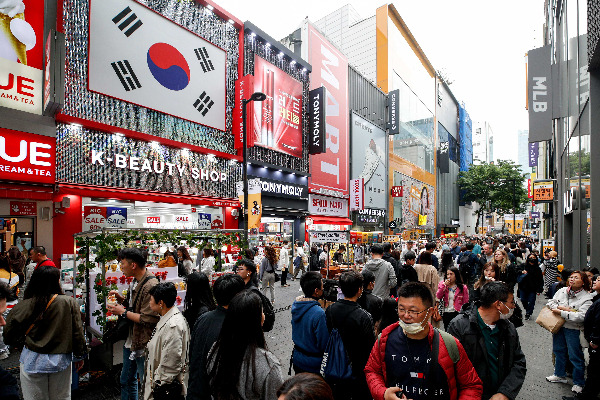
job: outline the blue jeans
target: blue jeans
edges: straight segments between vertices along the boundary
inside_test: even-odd
[[[580,334],[580,330],[564,328],[563,326],[557,333],[553,335],[553,351],[555,355],[555,366],[554,375],[565,378],[566,374],[565,368],[567,357],[573,365],[573,381],[574,385],[584,386],[585,382],[584,376],[585,366],[584,357],[579,338]]]
[[[536,292],[526,292],[521,290],[520,294],[522,303],[527,315],[531,316],[533,314],[536,300]]]
[[[121,400],[138,400],[138,378],[143,381],[144,373],[144,357],[138,357],[133,361],[129,359],[132,350],[123,346],[123,365],[120,379],[121,391]]]

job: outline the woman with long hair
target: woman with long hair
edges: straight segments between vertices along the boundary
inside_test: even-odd
[[[212,396],[216,400],[225,400],[244,399],[251,400],[276,399],[278,389],[283,382],[280,363],[274,355],[267,350],[262,327],[264,316],[262,309],[262,302],[260,296],[253,291],[245,290],[235,296],[229,304],[219,337],[208,355],[208,364],[207,368]]]
[[[441,260],[439,264],[439,272],[441,276],[445,276],[448,269],[456,266],[454,259],[451,252],[448,250],[442,250]]]
[[[200,266],[200,272],[204,273],[210,280],[215,270],[215,265],[216,261],[214,255],[213,249],[209,248],[203,248],[203,257]]]
[[[189,327],[184,317],[175,305],[177,290],[172,282],[164,282],[153,286],[149,291],[150,298],[149,305],[152,310],[161,316],[152,336],[147,345],[147,353],[145,365],[143,400],[184,400],[187,391],[188,375],[188,356],[190,337]]]
[[[584,382],[585,362],[580,340],[580,332],[583,328],[585,314],[592,304],[593,296],[589,293],[590,283],[586,274],[581,271],[575,271],[569,277],[568,286],[557,291],[554,296],[547,304],[554,314],[558,315],[565,319],[563,326],[553,335],[553,351],[555,358],[554,374],[546,378],[548,382],[567,383],[565,367],[567,359],[573,364],[573,381],[572,392],[579,393],[583,390]]]
[[[192,271],[193,266],[193,262],[186,247],[181,245],[177,250],[178,264],[180,265],[180,269],[182,273],[185,271],[185,276],[189,275]]]
[[[23,255],[16,246],[11,246],[7,254],[7,259],[9,264],[12,271],[18,275],[19,279],[19,285],[22,285],[24,281],[24,268],[26,264],[26,261]]]
[[[484,265],[483,271],[478,281],[474,285],[473,297],[470,301],[474,302],[480,299],[480,290],[483,286],[489,282],[499,280],[498,278],[500,274],[500,269],[497,263],[493,262],[490,262]]]
[[[20,380],[24,399],[71,399],[71,389],[72,365],[74,359],[82,359],[87,350],[81,316],[80,308],[74,298],[63,294],[60,284],[60,270],[51,266],[40,266],[33,273],[24,294],[24,299],[15,306],[8,315],[4,332],[4,341],[12,346],[25,336],[25,345],[20,356]],[[75,366],[79,371],[84,361],[75,361]]]
[[[206,274],[199,272],[194,272],[187,276],[187,282],[186,295],[184,301],[184,309],[183,314],[187,322],[189,327],[193,327],[198,317],[206,312],[214,310],[216,307],[211,288],[209,279]]]
[[[275,250],[272,246],[266,246],[264,252],[265,252],[265,256],[262,261],[259,273],[259,278],[262,283],[261,290],[265,296],[268,287],[270,291],[271,302],[274,302],[274,293],[275,275],[277,267],[277,258]]]
[[[398,307],[396,299],[392,298],[384,298],[381,311],[381,318],[379,323],[377,326],[376,334],[379,335],[387,327],[397,322],[398,322]]]
[[[519,282],[518,286],[520,294],[521,301],[525,310],[525,319],[529,319],[533,313],[536,299],[536,294],[542,293],[543,289],[543,277],[542,272],[539,266],[539,262],[535,254],[529,254],[527,258],[520,276],[518,278]]]
[[[500,274],[495,279],[505,283],[508,287],[510,292],[512,293],[514,292],[514,288],[517,282],[517,275],[516,266],[511,262],[507,253],[504,249],[497,249],[494,253],[494,262],[499,265],[500,270]]]
[[[467,285],[463,284],[463,279],[457,267],[450,267],[446,272],[445,280],[439,283],[436,295],[437,299],[441,302],[443,302],[444,311],[442,317],[445,329],[447,328],[451,320],[458,315],[461,310],[463,305],[469,302],[469,291]]]

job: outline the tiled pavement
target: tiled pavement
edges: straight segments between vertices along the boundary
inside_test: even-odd
[[[525,382],[518,398],[520,400],[560,399],[562,395],[570,395],[570,385],[562,384],[552,384],[545,381],[545,377],[553,373],[551,354],[552,343],[551,334],[537,325],[534,320],[525,321],[524,327],[518,328],[522,348],[527,358],[527,374]],[[281,288],[280,283],[276,283],[275,298],[276,320],[274,329],[265,335],[268,347],[277,357],[281,361],[284,378],[288,378],[289,361],[292,347],[291,334],[291,313],[289,307],[299,292],[299,280],[289,282],[291,287]],[[82,384],[78,393],[74,394],[73,398],[90,400],[101,399],[119,399],[118,376],[118,370],[111,375],[105,375]],[[0,361],[0,366],[10,370],[18,379],[18,354],[11,354],[8,359]],[[534,315],[537,315],[545,299],[539,295]]]

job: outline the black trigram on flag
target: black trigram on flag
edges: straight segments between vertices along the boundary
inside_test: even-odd
[[[133,71],[130,64],[127,60],[110,63],[126,91],[134,90],[142,87],[137,77]]]
[[[118,14],[112,20],[124,34],[128,37],[134,32],[144,23],[140,20],[137,16],[130,8],[131,7],[127,7]],[[126,16],[127,18],[123,20]]]
[[[200,112],[202,116],[205,116],[212,106],[214,105],[214,101],[211,100],[210,96],[207,95],[205,91],[203,91],[203,92],[199,97],[194,103],[193,106]]]
[[[205,73],[211,71],[215,69],[213,65],[211,60],[209,58],[207,51],[205,47],[201,47],[203,48],[198,48],[194,50],[195,53],[199,61],[202,68]]]

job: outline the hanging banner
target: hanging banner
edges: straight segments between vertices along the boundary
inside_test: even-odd
[[[450,172],[449,167],[449,144],[448,140],[443,142],[440,142],[440,146],[438,152],[438,167],[441,174],[446,174]]]
[[[314,89],[309,92],[309,113],[310,117],[309,132],[309,153],[310,155],[326,153],[325,139],[326,135],[326,91],[325,87],[320,87]]]
[[[548,45],[544,47],[531,50],[527,53],[527,88],[529,123],[529,141],[532,142],[551,140],[552,136],[552,108],[551,53],[551,46]]]
[[[513,217],[513,214],[504,214],[504,221],[506,228],[510,234],[522,234],[524,226],[525,214],[515,214]],[[513,222],[514,224],[516,226],[513,226]]]
[[[261,186],[260,179],[248,179],[248,200],[249,204],[248,215],[248,229],[257,229],[260,227],[260,223],[262,216]],[[244,201],[243,182],[235,182],[239,200],[243,207],[242,209],[245,209]],[[212,224],[214,226],[214,219]]]
[[[418,225],[421,226],[426,225],[427,223],[427,215],[419,215],[418,218]]]
[[[533,182],[533,201],[536,203],[551,203],[554,198],[554,180],[537,180]]]
[[[268,148],[297,157],[302,157],[302,98],[303,92],[302,83],[298,81],[271,63],[255,55],[254,60],[254,92],[263,92],[267,98],[254,106],[253,140],[254,145]]]
[[[536,167],[538,164],[539,144],[538,142],[532,142],[534,143],[529,143],[529,166],[532,167]]]
[[[354,179],[350,181],[350,211],[358,211],[364,209],[364,179]]]
[[[317,30],[314,26],[307,22],[302,26],[302,58],[310,63],[313,68],[310,81],[310,89],[326,87],[326,124],[325,153],[310,156],[310,168],[309,189],[312,193],[316,193],[338,197],[346,197],[349,192],[349,137],[348,116],[349,112],[348,97],[348,62],[346,57]]]
[[[400,107],[399,96],[400,94],[398,89],[389,92],[387,97],[388,107],[388,131],[390,135],[400,134],[399,113]]]
[[[542,254],[543,254],[547,251],[545,250],[551,251],[555,251],[555,240],[551,239],[543,239],[542,242]]]
[[[134,0],[90,0],[89,40],[89,58],[88,85],[90,90],[193,122],[225,131],[227,90],[226,86],[227,56],[226,51]]]
[[[252,93],[254,84],[253,75],[247,75],[237,80],[235,84],[235,107],[233,113],[233,120],[232,129],[234,137],[234,148],[239,149],[243,148],[243,100],[249,99]],[[249,147],[253,146],[253,135],[248,135],[248,132],[252,132],[254,113],[254,102],[252,101],[246,104],[246,113],[247,119],[246,123],[247,135],[247,146]]]

